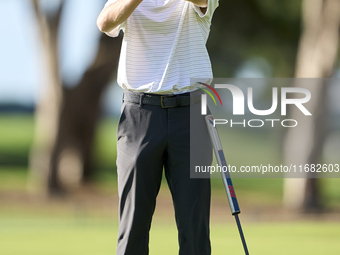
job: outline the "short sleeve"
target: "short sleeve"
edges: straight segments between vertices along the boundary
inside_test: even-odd
[[[109,32],[104,33],[111,37],[116,37],[118,36],[120,31],[123,27],[123,25],[126,23],[124,22]],[[110,5],[117,1],[118,0],[108,0],[104,6],[104,8],[102,9],[104,9]]]
[[[215,10],[219,5],[219,0],[207,0],[207,8],[205,13],[203,13],[200,7],[194,4],[193,3],[194,9],[199,16],[199,17],[204,18],[210,21],[211,21],[213,14]]]

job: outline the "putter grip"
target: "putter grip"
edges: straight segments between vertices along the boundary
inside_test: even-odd
[[[221,142],[216,128],[214,125],[214,119],[212,115],[206,115],[205,119],[210,137],[214,150],[214,151],[218,164],[221,168],[221,174],[224,185],[229,203],[232,215],[238,214],[241,212],[240,211],[238,203],[230,175],[227,163],[226,162]]]

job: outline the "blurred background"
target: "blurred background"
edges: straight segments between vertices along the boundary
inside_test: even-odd
[[[122,37],[110,38],[100,33],[96,26],[96,19],[106,0],[0,0],[0,249],[0,253],[8,255],[24,254],[115,254],[118,222],[118,202],[116,176],[116,129],[120,110],[122,91],[115,81]],[[240,0],[235,1],[221,1],[214,15],[208,46],[215,77],[246,78],[330,78],[315,86],[307,86],[314,98],[313,116],[299,128],[273,135],[266,132],[253,132],[248,129],[233,129],[228,133],[227,160],[234,165],[256,165],[263,157],[278,165],[284,162],[293,162],[297,164],[340,163],[340,109],[338,97],[340,93],[339,76],[339,52],[340,0]],[[321,179],[307,174],[305,178],[233,179],[242,212],[241,218],[249,249],[251,254],[340,254],[340,179]],[[221,179],[212,179],[211,239],[214,255],[230,253],[243,254],[236,226],[231,215]],[[174,254],[178,252],[177,235],[170,193],[164,180],[159,196],[150,238],[150,254]],[[271,86],[261,88],[260,98],[271,101]],[[289,115],[298,120],[298,113],[292,110]]]

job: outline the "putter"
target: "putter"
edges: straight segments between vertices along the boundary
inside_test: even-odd
[[[221,174],[224,185],[232,214],[235,218],[244,249],[246,255],[250,255],[249,254],[247,246],[242,229],[240,221],[238,215],[240,212],[239,206],[230,176],[228,167],[225,158],[221,142],[216,128],[214,125],[214,119],[212,115],[206,115],[205,119],[210,137],[214,150],[214,151],[218,164],[222,169],[226,169],[226,171],[221,171]]]

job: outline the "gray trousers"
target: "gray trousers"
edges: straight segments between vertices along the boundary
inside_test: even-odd
[[[179,255],[211,255],[209,232],[210,204],[210,178],[190,179],[190,106],[164,109],[160,106],[140,105],[128,102],[123,102],[122,111],[117,130],[117,161],[119,204],[119,227],[117,251],[117,255],[144,255],[149,254],[149,232],[162,177],[163,167],[168,185],[171,192],[174,206],[176,223],[178,229]],[[212,151],[209,139],[202,139],[203,136],[194,141],[198,147],[207,149],[198,159],[200,165],[210,165],[212,160]],[[207,134],[206,126],[202,121],[195,130],[201,129],[201,134]]]

